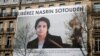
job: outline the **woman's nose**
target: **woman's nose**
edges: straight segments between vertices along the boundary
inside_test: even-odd
[[[43,27],[40,27],[41,30],[43,30]]]

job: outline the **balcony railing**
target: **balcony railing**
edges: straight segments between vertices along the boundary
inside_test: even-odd
[[[94,29],[100,29],[100,26],[98,26],[98,27],[94,25]]]
[[[0,28],[0,33],[4,32],[3,31],[3,28]]]
[[[7,17],[11,16],[14,17],[12,16],[16,17],[17,16],[17,12],[12,12],[8,13],[0,13],[0,17]]]
[[[5,45],[5,48],[12,48],[12,45]]]
[[[0,34],[3,34],[4,33],[4,29],[2,28],[0,28]]]
[[[93,16],[100,16],[100,8],[93,8],[91,14]]]
[[[11,16],[17,16],[17,12],[13,12],[12,11]]]
[[[13,32],[14,30],[14,28],[7,28],[7,32]]]
[[[94,34],[96,35],[100,35],[100,29],[98,30],[94,30]]]
[[[100,27],[95,27],[94,25],[93,33],[95,36],[98,35],[100,35]]]
[[[100,13],[100,8],[93,8],[93,12],[98,13]]]
[[[25,3],[27,4],[27,3],[39,3],[40,2],[41,3],[41,2],[71,1],[71,0],[30,0],[28,1],[28,0],[26,0],[26,1],[22,0],[22,2],[20,0],[21,4],[25,4]],[[72,0],[72,1],[74,1]]]

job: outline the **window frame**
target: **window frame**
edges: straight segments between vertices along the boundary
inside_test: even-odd
[[[100,17],[97,17],[93,19],[93,28],[94,26],[93,31],[94,35],[93,33],[94,40],[93,42],[94,44],[93,49],[94,47],[93,51],[94,49],[94,53],[96,53],[100,52],[100,34],[99,36],[100,32],[100,23],[99,20],[100,22]],[[99,26],[96,25],[98,25],[99,23]]]
[[[5,43],[5,48],[12,48],[12,42],[13,40],[12,40],[12,37],[13,37],[12,35],[6,35],[6,43]],[[9,42],[9,45],[8,45],[8,42]],[[9,37],[10,37],[10,40]],[[10,42],[9,42],[10,41]]]
[[[93,3],[93,11],[96,12],[100,12],[100,2],[97,2]],[[98,4],[99,4],[99,5],[98,6]]]

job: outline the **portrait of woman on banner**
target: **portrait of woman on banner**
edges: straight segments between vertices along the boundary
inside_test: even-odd
[[[62,44],[62,40],[60,36],[51,35],[49,32],[50,24],[50,20],[49,22],[48,18],[44,17],[42,17],[38,19],[37,20],[35,24],[35,31],[36,29],[37,38],[33,40],[28,42],[27,47],[28,48],[36,48],[40,49],[45,48],[62,48],[63,47]]]

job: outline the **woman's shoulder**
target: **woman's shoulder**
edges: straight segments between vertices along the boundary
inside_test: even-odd
[[[49,38],[55,40],[61,40],[61,37],[60,36],[52,35],[49,34]]]
[[[49,35],[49,41],[55,45],[55,46],[59,47],[63,47],[62,44],[62,40],[60,36],[53,35]]]
[[[28,42],[27,47],[28,48],[36,48],[37,44],[36,44],[38,40],[37,39],[37,38],[33,40]]]

